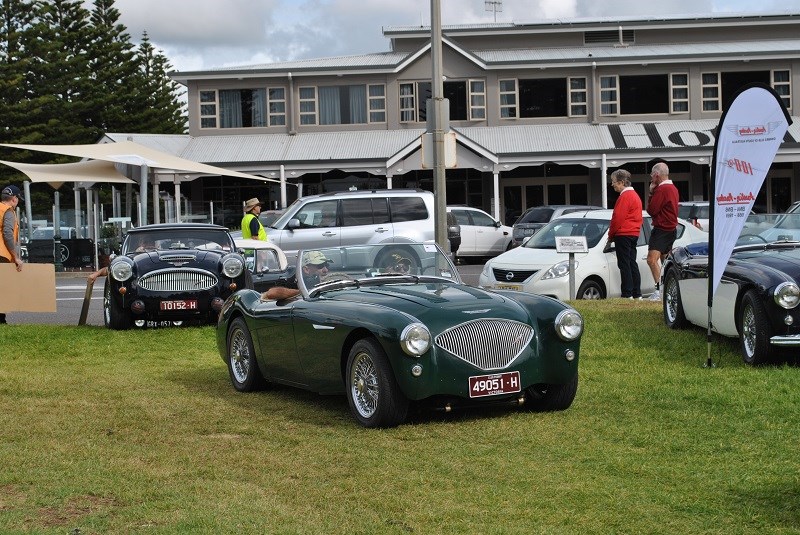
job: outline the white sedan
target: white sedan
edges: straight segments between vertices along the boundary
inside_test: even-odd
[[[448,206],[446,211],[455,215],[457,221],[460,226],[461,242],[457,252],[458,257],[483,257],[496,255],[512,248],[512,228],[501,223],[482,210],[475,208],[463,206]]]
[[[485,288],[517,290],[554,297],[563,301],[573,299],[597,299],[621,296],[621,282],[614,247],[606,247],[608,231],[612,210],[594,210],[569,214],[551,221],[521,246],[506,252],[488,261],[479,276],[479,286]],[[655,287],[649,267],[646,262],[647,246],[652,227],[649,215],[644,211],[642,229],[637,246],[637,260],[641,277],[641,290],[644,295],[652,293]],[[569,295],[569,253],[556,251],[556,236],[586,236],[588,253],[575,253],[575,295]],[[679,220],[678,233],[675,246],[708,240],[708,234],[699,230],[685,220]]]

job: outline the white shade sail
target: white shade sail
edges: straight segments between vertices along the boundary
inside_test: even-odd
[[[58,189],[65,182],[97,183],[95,182],[135,184],[136,182],[126,177],[120,173],[112,162],[97,160],[92,160],[74,163],[60,164],[27,164],[0,160],[0,163],[12,167],[25,174],[33,182],[42,182],[49,183],[54,189]]]
[[[131,141],[83,145],[42,145],[0,144],[0,146],[18,149],[59,154],[94,160],[141,166],[145,165],[151,168],[155,168],[204,174],[230,176],[263,181],[280,182],[277,180],[209,165],[189,160],[147,147]]]

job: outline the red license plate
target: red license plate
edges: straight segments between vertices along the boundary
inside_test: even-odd
[[[198,308],[197,304],[197,300],[164,300],[160,302],[160,311],[172,311],[191,310],[195,310]]]
[[[520,375],[518,371],[497,374],[478,376],[473,376],[469,378],[470,398],[490,396],[518,392],[521,391]]]

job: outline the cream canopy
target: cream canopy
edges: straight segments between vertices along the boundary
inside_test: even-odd
[[[4,147],[66,155],[93,160],[101,160],[109,162],[196,173],[230,176],[263,181],[281,182],[281,181],[213,166],[189,160],[147,147],[131,141],[83,145],[35,145],[13,144],[0,144]],[[43,168],[49,167],[53,164],[41,164],[34,167]],[[7,164],[22,170],[14,164],[3,162]],[[98,180],[96,181],[113,182],[110,180]]]
[[[0,160],[0,164],[4,164],[14,168],[27,175],[32,182],[45,182],[50,184],[54,189],[58,189],[64,182],[102,182],[136,184],[134,180],[127,178],[118,171],[113,163],[100,160],[92,160],[75,163],[61,164],[27,164]]]

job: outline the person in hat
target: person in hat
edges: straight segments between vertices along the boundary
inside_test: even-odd
[[[2,236],[0,239],[0,263],[7,263],[16,264],[16,271],[21,271],[23,262],[20,255],[19,234],[19,222],[16,215],[16,209],[18,205],[23,199],[19,188],[13,184],[5,187],[0,192],[0,222],[2,222]],[[0,313],[0,324],[6,324],[6,313]]]
[[[302,267],[302,274],[305,286],[311,288],[317,285],[328,273],[329,259],[320,251],[308,251],[303,254]],[[287,281],[287,286],[283,287],[275,287],[271,288],[262,294],[262,299],[267,300],[280,300],[292,298],[300,294],[300,290],[297,287],[297,279],[296,276]]]
[[[242,237],[245,239],[256,239],[266,241],[267,239],[266,231],[260,221],[259,216],[262,205],[261,201],[257,198],[251,198],[245,202],[244,209],[245,214],[241,223]]]

